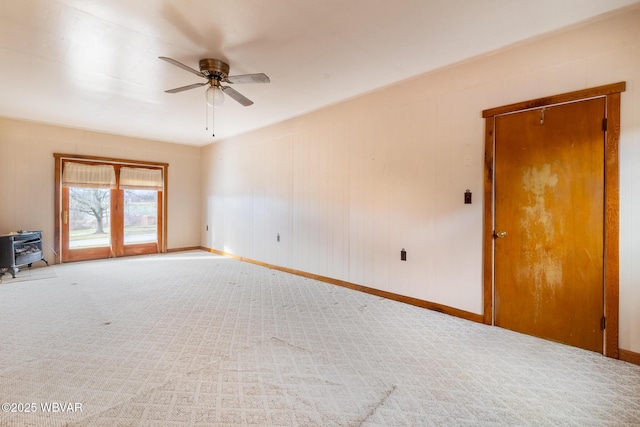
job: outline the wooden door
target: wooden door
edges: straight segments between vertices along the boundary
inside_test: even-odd
[[[516,331],[603,353],[603,332],[601,326],[604,310],[604,133],[602,125],[606,107],[603,97],[495,117],[495,223],[494,267],[495,325]]]

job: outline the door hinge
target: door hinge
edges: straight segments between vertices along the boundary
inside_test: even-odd
[[[601,329],[601,330],[605,330],[606,328],[606,318],[607,317],[603,316],[602,315],[600,323]]]
[[[606,132],[607,130],[607,118],[603,118],[602,123],[602,130]]]

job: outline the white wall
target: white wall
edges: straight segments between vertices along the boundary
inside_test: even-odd
[[[168,249],[200,246],[200,148],[121,136],[4,118],[0,118],[0,234],[22,229],[42,230],[44,242],[50,247],[54,247],[54,152],[169,163],[168,188]],[[45,254],[50,260],[54,259],[51,249],[46,247]]]
[[[283,123],[204,147],[202,161],[203,220],[202,245],[284,267],[301,270],[430,301],[475,313],[482,313],[482,203],[484,134],[481,110],[522,101],[626,80],[628,89],[622,96],[621,162],[620,348],[640,353],[640,233],[640,6],[408,81]],[[473,191],[474,204],[463,205],[464,190]],[[400,262],[400,248],[408,250],[408,262]]]

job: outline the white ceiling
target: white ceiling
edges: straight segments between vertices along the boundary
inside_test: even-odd
[[[256,103],[246,108],[229,99],[215,111],[216,139],[272,124],[402,80],[638,2],[631,0],[0,0],[0,116],[12,117],[185,144],[204,145],[215,141],[205,127],[205,87],[168,95],[165,90],[205,80],[157,58],[165,55],[196,69],[200,58],[216,58],[229,62],[232,75],[262,72],[270,76],[271,84],[237,85],[233,87]]]

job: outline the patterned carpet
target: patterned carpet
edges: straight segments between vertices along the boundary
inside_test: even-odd
[[[56,276],[56,268],[46,268],[47,266],[42,262],[38,262],[38,265],[35,265],[31,268],[24,266],[20,268],[15,278],[13,278],[9,269],[4,268],[0,270],[0,285],[5,284],[3,285],[24,281],[29,281],[47,278],[52,278]]]
[[[640,426],[640,366],[606,358],[600,355],[307,279],[199,251],[70,264],[55,267],[51,278],[0,284],[0,401],[9,403],[0,415],[0,426],[476,426]]]

